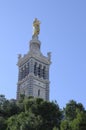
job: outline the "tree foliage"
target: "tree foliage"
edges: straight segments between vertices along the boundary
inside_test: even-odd
[[[66,106],[63,111],[64,111],[64,118],[61,122],[60,128],[62,129],[60,130],[85,130],[86,128],[86,112],[82,104],[80,103],[75,102],[77,101],[71,100],[70,102],[66,104]]]
[[[85,130],[86,128],[86,112],[78,112],[77,117],[72,121],[71,126],[72,130]]]
[[[52,102],[44,101],[44,100],[39,98],[27,97],[27,98],[22,95],[20,100],[19,101],[13,100],[15,99],[7,100],[4,95],[0,95],[0,130],[41,130],[39,129],[44,130],[85,130],[86,128],[86,111],[81,103],[77,103],[76,101],[72,100],[67,103],[65,108],[62,110],[60,109],[58,104],[56,103],[58,102]]]
[[[66,104],[66,108],[64,110],[66,120],[67,119],[71,121],[71,120],[75,119],[77,115],[77,111],[79,110],[80,111],[84,111],[85,110],[82,104],[80,103],[76,103],[76,101],[72,100],[70,102]]]

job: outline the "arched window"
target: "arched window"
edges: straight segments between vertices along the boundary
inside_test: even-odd
[[[38,68],[38,75],[40,79],[42,75],[41,74],[41,66],[42,68],[41,63]]]
[[[40,88],[38,91],[38,98],[40,95]]]
[[[34,75],[37,76],[37,63],[35,61],[34,70]]]
[[[43,70],[43,79],[46,79],[46,71],[45,73],[46,67],[44,65]]]
[[[30,74],[29,73],[29,61],[26,66],[26,75]]]
[[[26,75],[26,67],[25,64],[23,70],[24,75],[24,79]]]
[[[21,81],[23,78],[23,66],[21,69]]]

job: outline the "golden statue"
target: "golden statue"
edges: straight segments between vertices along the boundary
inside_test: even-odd
[[[40,22],[36,17],[35,20],[33,22],[33,34],[34,36],[38,36],[40,31]]]

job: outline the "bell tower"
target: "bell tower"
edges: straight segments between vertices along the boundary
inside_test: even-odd
[[[34,27],[32,38],[29,43],[29,52],[23,56],[20,53],[18,56],[18,64],[17,62],[19,72],[18,73],[17,93],[17,100],[19,100],[21,94],[25,94],[23,95],[28,96],[38,97],[48,101],[49,99],[49,83],[50,85],[49,76],[49,67],[51,63],[51,53],[49,52],[48,51],[47,56],[45,56],[41,53],[40,46],[41,48],[41,43],[38,38],[38,36],[40,32],[40,23],[38,19],[36,18],[33,23],[33,29]]]

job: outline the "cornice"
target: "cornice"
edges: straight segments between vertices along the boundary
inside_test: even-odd
[[[50,65],[51,63],[51,62],[48,58],[48,57],[41,55],[43,54],[37,55],[33,54],[35,53],[29,52],[28,54],[24,55],[24,57],[19,58],[17,65],[20,66],[26,63],[30,58],[34,58],[35,60],[39,60],[38,61],[43,63],[46,64]]]
[[[33,77],[33,79],[37,80],[43,83],[48,83],[49,85],[50,81],[47,79],[44,80],[43,78],[40,78],[36,76],[35,77],[33,73],[29,73],[31,74],[27,74],[29,75],[27,76],[23,79],[20,81],[18,81],[17,85],[20,85],[25,82],[28,81],[29,78],[32,77]]]

